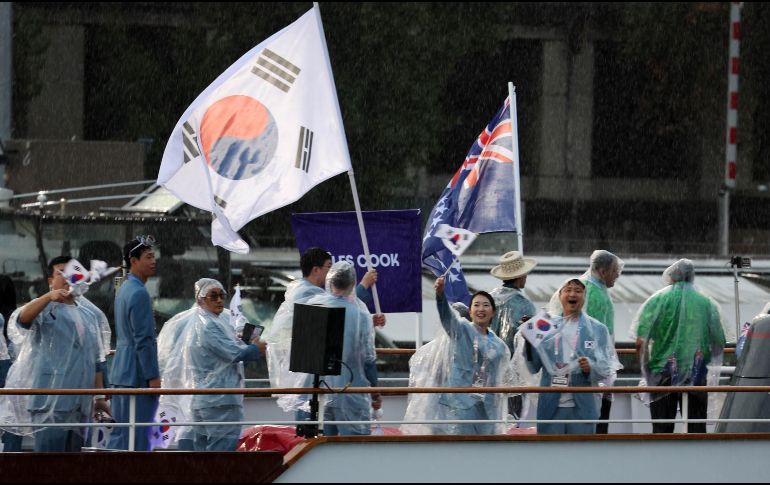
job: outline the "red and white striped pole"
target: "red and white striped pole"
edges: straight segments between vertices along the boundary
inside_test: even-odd
[[[737,135],[738,113],[739,72],[740,56],[740,43],[741,29],[740,18],[742,2],[731,2],[730,19],[730,31],[728,77],[727,127],[726,138],[726,151],[725,184],[728,188],[735,188],[737,171]]]
[[[731,2],[730,17],[730,26],[728,74],[728,85],[725,162],[724,179],[724,188],[720,191],[721,197],[720,218],[720,255],[728,256],[729,246],[729,207],[730,191],[736,187],[737,167],[737,140],[739,71],[740,63],[740,40],[741,34],[740,15],[743,2]]]

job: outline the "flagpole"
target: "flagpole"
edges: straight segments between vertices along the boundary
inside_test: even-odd
[[[518,251],[523,255],[523,236],[522,232],[523,226],[521,207],[520,172],[519,146],[518,139],[517,113],[516,106],[516,97],[515,88],[512,82],[508,82],[508,86],[510,101],[510,108],[509,112],[512,125],[512,140],[513,162],[514,180],[515,202],[515,208],[516,227]]]
[[[351,168],[348,172],[356,213],[360,234],[365,255],[368,271],[373,269],[371,261],[369,248],[364,226],[360,204],[353,170]],[[381,314],[381,312],[376,283],[371,286],[376,314]]]
[[[360,233],[368,270],[373,270],[361,210],[354,175],[352,168],[352,163],[348,160],[349,164],[351,168],[348,173],[351,186]],[[331,71],[331,66],[320,12],[320,8],[318,2],[313,2],[313,7],[315,11],[321,39],[323,43],[323,51],[326,57],[326,61],[329,71],[331,83],[336,94],[336,87],[333,74]],[[371,286],[376,314],[382,313],[380,307],[376,283]],[[345,153],[349,155],[349,151],[347,144],[346,136],[342,136],[345,146]],[[343,120],[339,110],[339,103],[336,103],[338,119]],[[340,126],[344,135],[344,125]]]

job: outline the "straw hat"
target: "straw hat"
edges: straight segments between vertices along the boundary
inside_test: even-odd
[[[504,254],[500,259],[500,263],[490,271],[491,275],[502,280],[511,280],[528,274],[537,264],[536,260],[529,258],[525,258],[517,251],[511,251]]]

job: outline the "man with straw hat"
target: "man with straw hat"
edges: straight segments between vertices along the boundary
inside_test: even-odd
[[[513,353],[514,349],[514,337],[518,329],[520,320],[526,316],[530,317],[535,314],[536,308],[528,298],[523,294],[522,290],[525,286],[528,274],[538,263],[532,258],[525,258],[517,251],[510,251],[502,256],[499,263],[489,272],[495,277],[503,281],[503,285],[494,289],[489,293],[495,298],[498,310],[491,328],[506,344]]]
[[[536,312],[535,306],[523,293],[528,274],[537,264],[536,260],[529,258],[525,258],[517,251],[511,251],[504,254],[500,259],[499,263],[490,272],[493,276],[502,280],[503,284],[489,292],[495,300],[497,307],[497,311],[492,322],[491,329],[507,344],[513,359],[516,355],[516,343],[514,339],[517,333],[521,321],[533,316]],[[523,396],[513,396],[509,402],[509,409],[515,417],[521,417],[523,408]],[[516,380],[518,384],[525,385],[530,383],[536,385],[538,381],[530,382],[532,376],[523,376]]]

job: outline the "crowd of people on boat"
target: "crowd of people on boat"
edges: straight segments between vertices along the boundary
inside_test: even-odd
[[[127,273],[115,297],[114,318],[116,349],[110,370],[107,366],[112,331],[103,312],[80,292],[63,271],[70,257],[58,256],[48,263],[48,292],[16,309],[12,281],[1,278],[3,336],[0,340],[0,385],[22,389],[105,389],[104,395],[42,394],[0,395],[0,423],[4,451],[21,451],[24,436],[34,437],[34,451],[80,451],[93,428],[77,426],[94,420],[115,422],[106,448],[145,451],[174,442],[177,450],[226,451],[237,448],[243,417],[243,394],[213,392],[190,395],[137,394],[133,403],[129,394],[115,393],[118,389],[174,388],[211,390],[244,387],[243,363],[267,358],[271,387],[313,387],[312,375],[290,371],[294,304],[305,303],[345,309],[341,376],[322,376],[328,388],[378,387],[374,328],[387,324],[384,314],[372,315],[366,306],[378,274],[370,269],[358,284],[354,265],[344,260],[332,264],[332,256],[322,248],[310,248],[300,258],[302,277],[288,285],[284,298],[265,336],[244,337],[244,317],[237,318],[225,307],[229,295],[221,281],[203,277],[194,284],[195,304],[171,318],[156,337],[153,303],[145,284],[156,272],[155,238],[141,235],[123,246],[123,260]],[[565,279],[546,308],[538,310],[523,292],[529,274],[538,263],[514,250],[503,255],[490,273],[501,281],[500,287],[472,294],[469,306],[447,301],[444,276],[436,278],[434,287],[440,323],[439,336],[417,350],[410,360],[410,387],[467,388],[468,392],[410,393],[401,433],[410,434],[492,435],[505,433],[509,414],[518,419],[535,405],[538,434],[582,434],[607,433],[612,400],[610,389],[621,367],[614,345],[615,315],[610,290],[623,273],[624,261],[608,251],[596,250],[584,275]],[[663,272],[663,286],[643,303],[631,324],[644,382],[657,386],[699,386],[716,383],[727,337],[719,305],[696,288],[694,262],[681,258]],[[382,407],[380,394],[332,393],[325,400],[324,435],[370,435],[371,415]],[[672,432],[682,393],[670,392],[647,395],[654,432]],[[299,422],[312,419],[309,395],[286,394],[277,398],[277,404]],[[126,422],[159,423],[159,415],[202,425],[178,427],[164,433],[152,426],[137,426],[132,434]],[[488,392],[488,388],[511,386],[558,387],[560,391],[522,395]],[[693,391],[688,400],[690,418],[706,419],[707,394]],[[705,432],[705,424],[691,424],[688,431]],[[596,392],[570,392],[570,388],[596,388]]]

